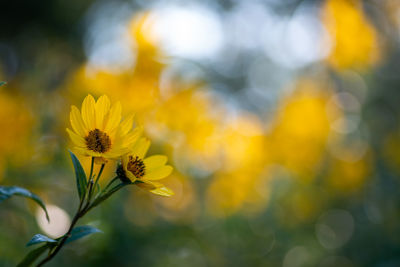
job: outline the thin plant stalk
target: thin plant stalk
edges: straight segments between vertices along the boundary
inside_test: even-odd
[[[87,184],[87,192],[80,202],[78,209],[76,213],[66,234],[62,238],[59,242],[49,253],[47,257],[40,262],[37,266],[42,266],[46,263],[50,261],[61,249],[65,244],[65,243],[70,236],[72,231],[78,220],[84,216],[87,212],[100,203],[91,203],[91,199],[99,179],[103,171],[105,164],[102,165],[98,174],[95,183],[92,178],[93,172],[93,166],[94,158],[92,157],[91,169],[90,172],[89,181]],[[123,185],[111,191],[109,195],[113,194],[124,186],[124,184],[120,184]],[[100,194],[106,192],[108,185]],[[84,205],[85,199],[86,201],[86,205]]]

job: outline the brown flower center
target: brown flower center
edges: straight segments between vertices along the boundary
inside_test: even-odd
[[[103,153],[107,152],[111,147],[111,142],[110,138],[107,134],[103,132],[98,129],[93,129],[95,130],[90,131],[88,135],[85,137],[86,145],[88,149],[96,152]]]
[[[142,178],[145,174],[145,165],[142,159],[141,159],[137,156],[134,158],[133,156],[129,156],[129,161],[127,165],[127,169],[137,178]]]

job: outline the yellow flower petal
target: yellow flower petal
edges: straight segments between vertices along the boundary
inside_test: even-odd
[[[135,182],[137,180],[135,176],[127,169],[127,165],[129,161],[128,155],[126,154],[122,156],[121,161],[122,166],[124,171],[125,171],[125,176],[126,174],[127,178],[129,178],[131,182]]]
[[[140,127],[136,127],[132,132],[125,136],[124,140],[122,145],[125,147],[131,147],[134,143],[138,141],[138,139],[141,135],[143,131],[143,127],[139,126]]]
[[[94,163],[100,165],[105,164],[109,161],[103,157],[95,157],[94,159]]]
[[[85,149],[80,147],[75,147],[72,149],[78,153],[75,154],[80,154],[84,156],[89,156],[88,152],[87,154],[88,150]]]
[[[76,134],[69,129],[68,128],[66,129],[71,139],[76,146],[80,147],[84,147],[86,146],[84,138]]]
[[[137,179],[129,170],[125,172],[126,176],[130,179],[131,182],[135,182]]]
[[[152,193],[155,194],[163,196],[170,196],[174,195],[173,191],[162,184],[157,182],[145,181],[141,180],[141,182],[139,182],[135,183],[135,185]]]
[[[125,135],[132,129],[133,125],[134,118],[134,114],[132,114],[126,118],[123,122],[121,122],[120,126],[120,130],[121,136],[123,136]]]
[[[155,169],[153,169],[149,170],[147,174],[147,171],[145,175],[143,178],[143,180],[159,180],[164,178],[171,174],[171,173],[173,170],[172,166],[166,165]]]
[[[150,141],[149,140],[145,138],[142,138],[138,140],[132,149],[132,154],[135,156],[137,156],[142,159],[144,158],[148,150],[150,145]]]
[[[91,150],[85,149],[86,150],[86,154],[93,157],[103,157],[105,156],[104,153],[96,152]]]
[[[156,189],[157,187],[156,185],[151,182],[149,182],[138,180],[139,181],[134,184],[141,188],[149,191],[152,190]]]
[[[95,129],[95,101],[93,97],[89,94],[84,100],[82,104],[82,118],[88,130],[92,130]]]
[[[114,130],[119,124],[121,120],[121,112],[122,108],[120,102],[116,102],[118,103],[114,104],[110,111],[109,116],[104,129],[106,132],[110,132]]]
[[[126,154],[126,153],[128,150],[124,148],[118,148],[120,149],[115,149],[111,151],[104,153],[104,157],[109,158],[115,158],[121,155]]]
[[[127,171],[127,166],[129,159],[128,160],[128,155],[123,155],[121,159],[121,163],[123,167],[124,170]]]
[[[72,106],[71,109],[70,115],[70,119],[71,125],[74,131],[79,135],[83,137],[85,137],[87,134],[86,127],[82,119],[80,112],[76,106]]]
[[[168,158],[166,156],[162,155],[153,155],[143,160],[144,164],[145,164],[146,168],[147,171],[158,168],[166,164]]]
[[[102,95],[98,100],[95,105],[95,109],[96,113],[95,115],[96,119],[96,128],[103,130],[104,128],[104,123],[105,117],[109,111],[110,109],[110,102],[109,98],[105,95]]]
[[[174,192],[170,189],[166,187],[163,184],[162,186],[155,188],[157,189],[149,190],[149,191],[154,194],[161,195],[159,196],[164,196],[168,197],[174,195]]]

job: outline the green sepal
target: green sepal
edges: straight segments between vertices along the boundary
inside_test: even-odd
[[[45,242],[51,243],[55,243],[59,241],[50,238],[41,234],[35,234],[32,239],[25,245],[28,246],[29,246]]]
[[[50,221],[48,213],[43,201],[42,202],[41,198],[36,195],[28,190],[20,187],[14,186],[0,186],[0,202],[1,202],[9,198],[14,195],[16,195],[26,197],[31,199],[35,201],[44,211],[46,215],[46,220]]]
[[[79,226],[72,229],[70,236],[65,242],[65,244],[72,242],[93,233],[99,233],[103,231],[91,226],[86,225],[84,226]]]
[[[80,162],[73,152],[69,150],[70,155],[72,160],[75,172],[77,186],[78,192],[81,201],[83,199],[86,193],[87,185],[87,180],[85,172]]]

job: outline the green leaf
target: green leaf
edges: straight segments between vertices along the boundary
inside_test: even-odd
[[[29,266],[41,255],[50,247],[48,244],[45,244],[45,245],[35,249],[29,252],[25,257],[17,266],[18,267],[25,267]]]
[[[0,86],[2,86],[6,84],[8,82],[2,81],[0,81]]]
[[[86,175],[83,168],[78,159],[73,152],[69,151],[74,167],[75,171],[76,179],[77,186],[80,199],[82,200],[86,193],[87,184],[87,180]]]
[[[71,233],[70,237],[66,240],[65,244],[69,243],[81,238],[90,234],[102,232],[102,231],[94,227],[85,225],[87,226],[79,226],[74,228],[71,232]]]
[[[36,234],[26,245],[26,246],[30,246],[36,244],[44,242],[54,243],[57,242],[57,241],[41,234]]]
[[[46,208],[43,202],[39,197],[28,190],[20,187],[14,186],[0,186],[0,202],[1,202],[9,198],[14,195],[16,195],[26,197],[31,199],[35,201],[44,211],[46,215],[46,220],[50,221],[48,213]]]

